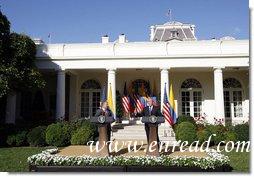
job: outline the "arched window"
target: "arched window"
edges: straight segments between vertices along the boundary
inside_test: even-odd
[[[223,80],[224,94],[224,105],[226,121],[230,121],[231,122],[233,118],[243,117],[243,113],[242,102],[243,98],[242,97],[242,92],[243,92],[241,83],[236,79],[234,78],[227,78]]]
[[[81,85],[81,89],[101,89],[101,88],[100,84],[96,81],[92,79],[86,81]]]
[[[81,100],[80,105],[81,111],[80,113],[82,118],[90,117],[95,115],[97,109],[99,108],[100,104],[100,95],[101,89],[100,82],[99,84],[96,80],[90,79],[86,81],[81,85]]]
[[[228,78],[224,80],[223,83],[223,87],[226,88],[242,88],[241,83],[237,80],[234,78]]]
[[[187,79],[182,83],[181,88],[202,88],[202,87],[199,81],[195,79],[191,78],[192,79]]]
[[[151,91],[150,88],[150,83],[148,81],[141,79],[137,79],[133,81],[132,84],[132,92],[137,94],[138,92],[140,95],[144,94],[148,94],[149,96]],[[144,89],[144,90],[141,89],[145,88]],[[141,93],[144,92],[146,93]]]
[[[191,78],[189,78],[184,81],[181,86],[181,110],[183,115],[188,115],[194,117],[198,117],[201,115],[202,101],[202,86],[198,80]]]

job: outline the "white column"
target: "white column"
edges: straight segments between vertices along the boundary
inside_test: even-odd
[[[16,92],[14,92],[10,93],[7,97],[7,99],[6,110],[5,123],[10,123],[15,124],[16,116],[16,104],[17,96]]]
[[[56,119],[64,119],[65,113],[65,74],[64,70],[59,70],[57,73],[57,82],[56,99]]]
[[[161,86],[160,84],[161,90],[161,110],[162,110],[164,95],[165,83],[166,85],[166,89],[168,97],[169,95],[169,78],[168,69],[164,68],[162,69],[161,70]]]
[[[109,89],[111,84],[112,93],[112,96],[114,109],[116,112],[116,89],[115,76],[116,72],[114,71],[117,69],[108,69],[108,84],[107,89],[109,94]]]
[[[223,119],[224,124],[225,122],[224,103],[224,99],[223,84],[223,77],[222,68],[218,67],[217,67],[215,68],[214,69],[214,89],[215,107],[215,118],[218,119]]]

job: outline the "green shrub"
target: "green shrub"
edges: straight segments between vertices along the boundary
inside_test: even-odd
[[[83,119],[79,119],[77,120],[76,120],[70,123],[70,125],[72,128],[72,134],[75,133],[76,130],[82,127],[87,126],[93,131],[94,137],[98,136],[97,126],[89,121],[90,120]]]
[[[27,135],[27,131],[23,131],[17,134],[16,135],[16,146],[20,146],[25,145],[27,144],[27,140],[26,135]]]
[[[196,124],[193,117],[186,115],[182,115],[177,118],[177,122],[175,123],[179,124],[183,122],[189,122],[196,126]]]
[[[176,133],[176,140],[179,141],[179,140],[184,141],[188,141],[188,144],[192,143],[192,142],[197,140],[196,132],[196,128],[192,123],[187,121],[188,122],[183,122],[178,125],[177,124]]]
[[[57,146],[65,146],[70,144],[71,132],[71,127],[68,123],[64,122],[57,122],[59,123],[55,123],[48,126],[46,130],[46,143],[50,145]]]
[[[16,136],[14,135],[9,135],[7,138],[6,143],[10,146],[15,146],[16,140]]]
[[[241,124],[235,125],[234,130],[235,134],[236,132],[237,137],[237,141],[249,141],[249,126],[246,122],[246,124]]]
[[[197,139],[199,140],[199,144],[201,144],[208,140],[211,135],[211,134],[212,133],[207,130],[204,129],[197,132]]]
[[[16,133],[15,126],[14,124],[1,124],[0,127],[0,146],[5,146],[10,145],[7,143],[8,137],[8,136],[14,134]],[[11,131],[11,134],[10,133]]]
[[[218,145],[220,142],[225,140],[225,134],[227,130],[225,126],[221,125],[207,125],[206,128],[206,130],[210,132],[210,135],[214,134],[217,136],[212,136],[211,143],[212,144]]]
[[[225,141],[226,143],[230,141],[236,142],[237,140],[237,134],[236,133],[232,131],[229,131],[225,133]]]
[[[46,137],[45,139],[46,133],[46,128],[48,127],[44,126],[40,126],[33,128],[27,135],[27,140],[31,147],[32,146],[42,146],[46,145]]]
[[[95,124],[90,123],[90,121],[86,120],[80,120],[75,123],[77,129],[72,136],[71,140],[71,144],[74,145],[85,145],[88,141],[93,140],[98,136],[97,127]]]
[[[26,131],[23,131],[19,132],[16,134],[9,135],[7,138],[7,144],[10,146],[19,146],[26,145],[26,136],[27,132]]]
[[[79,128],[72,136],[71,140],[71,144],[74,145],[86,145],[88,141],[93,140],[93,130],[88,127],[90,126],[86,126]]]

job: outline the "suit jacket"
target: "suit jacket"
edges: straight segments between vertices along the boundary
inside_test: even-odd
[[[95,116],[96,117],[103,115],[107,117],[109,117],[113,116],[112,111],[110,109],[106,109],[106,111],[104,111],[104,110],[100,108],[100,109],[97,110]]]
[[[153,106],[151,113],[150,115],[149,107],[150,106],[146,106],[140,114],[136,114],[139,116],[151,116],[151,115],[158,116],[162,116],[161,111],[160,113],[160,108],[156,106]]]

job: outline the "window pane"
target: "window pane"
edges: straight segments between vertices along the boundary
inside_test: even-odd
[[[224,105],[225,113],[225,117],[229,117],[227,118],[231,117],[230,101],[230,95],[229,91],[224,91]]]
[[[181,92],[182,98],[182,114],[185,115],[190,115],[190,95],[189,97],[190,93],[187,91],[183,91]]]
[[[194,111],[194,117],[199,117],[201,113],[202,97],[202,92],[200,91],[193,91],[193,102],[194,108],[193,113]]]
[[[242,92],[240,91],[233,91],[233,101],[234,113],[234,117],[241,117],[243,116],[242,111]]]

